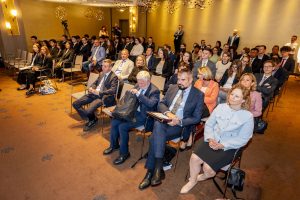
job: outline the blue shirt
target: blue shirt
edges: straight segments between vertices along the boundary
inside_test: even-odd
[[[231,149],[237,149],[247,144],[253,134],[254,124],[253,116],[251,112],[243,109],[239,110],[235,110],[231,108],[227,103],[223,103],[218,105],[214,110],[208,119],[205,124],[204,137],[204,141],[208,142],[208,139],[214,139],[218,142],[224,146],[224,151]]]

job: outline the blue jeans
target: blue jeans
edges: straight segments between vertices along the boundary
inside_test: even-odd
[[[90,121],[95,119],[96,117],[94,113],[97,109],[99,107],[103,105],[103,103],[102,99],[99,98],[99,96],[92,94],[87,94],[82,97],[74,102],[73,101],[73,106],[75,109],[79,114],[82,119],[87,120],[87,119]],[[89,104],[88,108],[87,109],[83,109],[83,106]]]
[[[138,127],[144,125],[145,120],[141,120],[140,113],[138,112],[136,112],[136,117],[137,121],[135,122],[129,122],[116,119],[113,119],[111,123],[110,140],[110,147],[115,148],[117,148],[119,145],[120,147],[120,155],[127,155],[129,151],[128,148],[129,137],[129,133],[130,129]]]
[[[82,68],[84,72],[90,72],[91,71],[92,63],[90,61],[86,61],[82,63]]]
[[[170,126],[167,124],[161,123],[157,121],[156,121],[154,125],[153,132],[151,136],[150,135],[149,144],[148,157],[145,166],[148,170],[154,170],[155,166],[155,158],[163,158],[165,150],[166,142],[177,138],[180,137],[183,129],[183,127],[177,126]]]

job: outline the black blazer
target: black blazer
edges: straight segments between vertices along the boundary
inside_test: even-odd
[[[247,73],[252,73],[252,68],[250,66],[246,66],[243,71],[242,74]]]
[[[129,44],[125,44],[124,49],[127,49],[129,53],[130,53],[133,47],[133,44],[131,43],[127,43]]]
[[[75,54],[78,55],[80,51],[80,44],[79,43],[75,43],[77,44],[73,45],[73,49]]]
[[[54,60],[57,56],[58,52],[59,51],[57,47],[56,46],[52,48],[51,46],[50,50],[49,48],[50,54]]]
[[[42,66],[42,58],[40,54],[38,53],[36,54],[35,52],[32,56],[32,59],[30,65],[31,65],[33,61],[33,66]]]
[[[264,74],[255,74],[255,75],[257,82],[257,91],[262,93],[262,96],[264,101],[269,101],[273,96],[275,90],[278,84],[278,80],[272,76],[268,77],[263,83],[260,87],[259,84],[260,83],[262,79]]]
[[[278,89],[283,85],[287,78],[288,74],[288,73],[285,68],[279,67],[275,73],[274,72],[273,77],[275,77],[278,81],[277,89]]]
[[[104,83],[104,88],[102,92],[98,95],[100,100],[101,98],[103,102],[103,105],[107,107],[114,106],[116,103],[115,99],[117,98],[115,97],[116,93],[118,84],[118,78],[115,74],[115,73],[111,71]],[[97,80],[93,83],[91,87],[95,89],[101,82],[102,78],[104,78],[104,74],[102,73]]]
[[[228,73],[228,68],[224,73],[219,83],[220,86],[224,86],[228,79],[229,78]],[[231,85],[234,85],[239,82],[239,79],[236,75],[233,81],[233,84]]]
[[[73,49],[69,49],[67,53],[67,49],[66,48],[63,52],[63,54],[59,61],[65,63],[72,63],[75,55],[74,52],[74,50]]]
[[[252,72],[255,73],[260,73],[262,72],[262,68],[263,64],[262,65],[262,60],[261,60],[256,57],[253,61],[251,65],[252,69]]]
[[[152,71],[154,67],[154,65],[156,61],[156,59],[154,55],[151,55],[151,56],[147,64],[147,66],[150,72],[151,71]]]
[[[239,45],[240,37],[238,36],[237,35],[234,39],[233,43],[232,44],[232,48],[233,46],[236,50],[237,49]],[[231,39],[232,41],[233,36],[229,36],[227,43],[230,45],[231,43]]]
[[[169,60],[165,60],[165,62],[163,66],[162,72],[162,76],[166,78],[168,78],[172,75],[173,67],[173,66],[170,60],[168,59]],[[159,63],[161,60],[161,58],[157,58],[156,57],[155,62],[153,66],[153,69],[150,71],[155,74],[156,74],[156,68]]]
[[[81,46],[79,51],[79,55],[82,55],[83,57],[83,62],[86,61],[87,61],[91,54],[91,46],[88,44],[84,45]]]
[[[51,56],[47,56],[45,57],[41,56],[42,63],[40,67],[40,69],[41,69],[45,70],[41,73],[47,76],[49,76],[50,75],[52,71],[53,61]]]
[[[292,73],[294,72],[295,62],[295,60],[289,57],[285,62],[286,63],[282,66],[287,72]]]

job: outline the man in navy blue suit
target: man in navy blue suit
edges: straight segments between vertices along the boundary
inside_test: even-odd
[[[164,177],[164,173],[162,169],[163,158],[167,141],[181,137],[182,134],[190,133],[190,127],[200,122],[204,103],[204,94],[192,85],[193,79],[192,73],[189,69],[185,68],[178,72],[178,80],[177,85],[171,85],[162,101],[158,105],[158,111],[168,116],[171,120],[168,124],[157,121],[155,122],[152,134],[149,140],[149,145],[148,156],[145,167],[147,171],[146,175],[140,184],[138,189],[142,190],[150,186],[155,186],[161,184],[161,181]]]
[[[153,122],[147,120],[147,123],[145,123],[147,118],[147,111],[156,111],[159,100],[160,92],[158,88],[150,82],[150,73],[146,71],[142,71],[137,74],[137,84],[131,91],[132,94],[135,94],[138,100],[139,104],[135,114],[136,122],[130,122],[117,119],[113,119],[111,123],[110,140],[110,145],[103,153],[104,155],[108,155],[119,148],[120,156],[112,162],[116,165],[119,165],[125,162],[130,156],[128,148],[129,134],[130,129],[146,124],[146,130],[151,128],[151,123],[153,127]]]

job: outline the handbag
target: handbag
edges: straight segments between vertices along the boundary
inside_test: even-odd
[[[227,182],[227,187],[230,187],[233,194],[236,200],[237,199],[244,199],[242,198],[237,197],[236,192],[236,190],[241,191],[243,191],[243,188],[245,179],[245,175],[246,175],[244,171],[239,168],[232,167],[229,172]]]
[[[268,125],[267,121],[265,121],[261,118],[255,118],[254,121],[255,119],[254,131],[255,133],[264,134],[264,131],[267,129]]]
[[[116,106],[113,112],[112,111],[112,116],[117,119],[123,120],[131,122],[135,122],[135,113],[138,107],[138,101],[136,95],[132,94],[130,91],[126,91],[125,95],[124,95]]]

